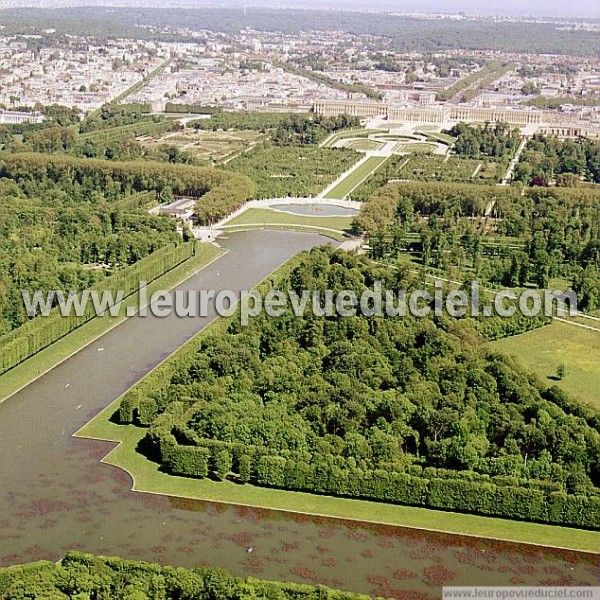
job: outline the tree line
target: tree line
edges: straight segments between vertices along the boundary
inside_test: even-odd
[[[558,187],[577,187],[582,180],[595,183],[600,183],[600,143],[589,139],[572,140],[536,134],[528,143],[521,156],[514,173],[514,179],[529,185],[534,185],[545,187],[554,182]]]
[[[6,372],[89,321],[96,316],[93,305],[88,303],[85,313],[80,316],[74,314],[64,317],[55,306],[49,317],[25,319],[23,301],[18,297],[21,289],[27,289],[31,295],[36,288],[46,293],[51,289],[66,289],[58,286],[48,287],[48,282],[44,280],[44,285],[37,287],[9,288],[10,297],[14,299],[16,308],[22,324],[0,337],[0,374]],[[156,250],[151,254],[139,260],[133,265],[117,271],[113,274],[100,280],[93,286],[73,285],[69,290],[79,291],[83,288],[95,290],[99,292],[110,291],[115,299],[118,292],[123,292],[126,297],[137,291],[141,281],[151,282],[190,258],[194,254],[195,246],[193,242],[167,246]]]
[[[505,123],[486,124],[480,127],[462,123],[458,123],[445,133],[457,138],[452,149],[457,155],[475,159],[486,158],[501,160],[514,155],[520,143],[520,134],[518,129],[512,129]]]
[[[209,119],[202,119],[190,122],[190,126],[198,130],[210,130],[214,131],[234,129],[241,130],[252,130],[270,134],[272,142],[276,145],[309,145],[316,144],[324,139],[331,133],[359,125],[359,118],[343,115],[332,117],[327,117],[309,113],[305,114],[285,113],[265,113],[241,111],[227,112],[220,110],[215,110]]]
[[[210,208],[210,214],[219,217],[226,216],[241,206],[246,200],[254,195],[256,188],[252,181],[245,176],[215,169],[179,164],[166,164],[149,161],[135,161],[125,162],[78,158],[67,156],[30,153],[23,153],[3,157],[0,161],[0,176],[13,179],[22,186],[35,189],[39,182],[51,181],[65,189],[76,187],[95,190],[105,190],[105,194],[113,199],[122,194],[152,190],[159,195],[165,191],[198,199],[198,215],[203,218],[203,204]]]
[[[44,561],[0,569],[0,595],[7,600],[30,598],[74,599],[81,600],[93,598],[97,600],[139,600],[146,598],[165,600],[176,598],[180,600],[233,600],[242,598],[292,600],[367,600],[366,596],[334,590],[320,585],[316,586],[268,581],[252,578],[234,577],[228,570],[209,567],[198,567],[191,569],[178,568],[137,561],[129,561],[114,557],[99,557],[70,550],[59,563]]]
[[[490,514],[511,518],[593,527],[600,523],[600,414],[575,403],[556,387],[547,388],[504,356],[485,348],[471,321],[442,318],[378,318],[305,315],[301,320],[288,312],[279,318],[257,317],[248,328],[241,328],[235,318],[211,335],[200,336],[123,398],[118,419],[151,427],[142,446],[147,455],[175,473],[191,476],[233,477],[256,484]],[[422,284],[406,270],[391,270],[325,247],[300,255],[276,281],[279,290],[354,290],[359,296],[377,280],[387,289],[415,289]]]
[[[193,251],[193,244],[183,245],[174,220],[166,216],[149,215],[145,207],[148,201],[172,198],[173,192],[198,197],[199,217],[206,222],[228,214],[240,206],[254,191],[251,182],[242,176],[209,169],[145,162],[122,163],[54,155],[28,153],[3,156],[0,161],[0,328],[2,351],[1,371],[5,371],[64,335],[90,318],[53,318],[28,321],[20,290],[40,290],[44,293],[54,289],[82,291],[89,288],[134,290],[140,279],[151,280],[188,258]]]

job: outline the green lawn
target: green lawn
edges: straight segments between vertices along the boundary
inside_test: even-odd
[[[575,398],[600,408],[600,337],[600,333],[595,332],[559,322],[555,322],[548,326],[531,332],[497,341],[492,344],[494,348],[513,356],[523,365],[540,376],[547,384],[557,384]],[[549,379],[556,375],[558,364],[565,364],[566,376],[560,381]],[[596,326],[591,320],[588,324]]]
[[[397,145],[398,151],[406,153],[419,154],[423,154],[431,152],[435,150],[436,146],[432,144],[425,142],[415,142],[406,144],[400,143]]]
[[[131,294],[123,303],[120,316],[112,317],[108,314],[96,317],[1,376],[0,377],[0,402],[48,371],[125,320],[127,307],[138,305],[138,294]],[[158,290],[167,290],[174,287],[223,254],[225,250],[209,244],[198,245],[196,255],[148,285],[148,296]]]
[[[353,171],[324,196],[327,198],[333,198],[342,199],[348,196],[367,179],[371,175],[386,162],[387,157],[373,156],[365,161],[362,165]]]
[[[428,140],[435,141],[440,141],[448,145],[452,145],[457,139],[445,133],[439,133],[431,132],[427,134]]]
[[[129,425],[117,425],[108,421],[119,405],[120,398],[75,434],[80,437],[120,442],[102,461],[120,467],[129,473],[134,481],[133,489],[137,491],[271,509],[423,529],[574,549],[594,552],[598,551],[598,533],[555,526],[521,522],[418,508],[281,490],[202,479],[194,479],[170,475],[159,471],[159,465],[148,460],[136,451],[137,444],[146,433],[145,429]]]
[[[353,217],[337,216],[313,216],[299,215],[268,209],[250,208],[223,226],[224,231],[238,231],[246,229],[269,227],[273,228],[296,229],[321,233],[340,240],[345,237],[344,233],[350,229]]]
[[[345,145],[346,148],[350,148],[359,151],[368,151],[377,150],[383,147],[383,142],[379,142],[374,140],[366,139],[350,139]]]

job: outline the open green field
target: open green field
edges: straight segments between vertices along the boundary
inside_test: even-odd
[[[347,197],[386,162],[387,157],[373,156],[365,161],[362,165],[353,171],[324,196],[327,198],[333,198],[342,199]]]
[[[371,134],[386,131],[381,129],[350,128],[345,130],[334,133],[324,140],[319,147],[328,148],[334,147],[341,140],[348,138],[366,138]]]
[[[138,294],[133,294],[124,300],[118,317],[111,317],[108,313],[96,317],[22,363],[0,376],[0,403],[14,393],[61,362],[116,326],[126,319],[127,306],[138,306]],[[156,291],[171,289],[226,252],[211,244],[202,244],[197,247],[196,255],[148,285],[149,296]]]
[[[555,321],[549,326],[520,335],[503,339],[492,343],[494,348],[506,354],[514,356],[520,363],[538,375],[548,384],[556,384],[577,399],[590,404],[600,409],[600,333]],[[566,376],[560,381],[554,379],[559,364],[565,364]]]
[[[452,145],[456,140],[455,138],[449,135],[444,133],[439,133],[431,132],[426,134],[429,141],[439,141],[448,145]]]
[[[424,154],[428,153],[433,152],[436,148],[435,144],[428,143],[424,142],[418,142],[408,143],[400,142],[395,146],[394,151],[398,152],[416,154]]]
[[[250,208],[237,217],[228,222],[222,229],[233,232],[242,230],[269,227],[311,231],[324,234],[339,240],[344,238],[352,223],[354,217],[336,216],[311,216],[299,215],[270,209]]]
[[[598,534],[595,532],[548,525],[521,522],[413,507],[334,497],[236,484],[228,481],[218,482],[207,479],[194,479],[169,475],[159,470],[159,465],[150,461],[136,451],[139,441],[145,436],[146,430],[132,425],[118,425],[110,421],[120,402],[118,398],[114,403],[102,412],[76,434],[80,437],[117,442],[117,446],[104,458],[103,462],[119,467],[128,472],[133,480],[133,489],[137,491],[210,501],[257,507],[358,521],[384,524],[550,546],[594,552],[598,552]]]

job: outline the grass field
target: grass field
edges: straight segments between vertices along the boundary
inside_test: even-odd
[[[325,195],[325,198],[333,198],[342,199],[348,196],[385,163],[388,157],[372,156],[366,160],[363,164],[352,172]]]
[[[445,133],[439,133],[431,132],[426,134],[429,141],[440,141],[448,145],[452,145],[457,139]]]
[[[365,138],[374,133],[383,132],[386,130],[378,129],[352,128],[337,132],[332,134],[320,143],[320,147],[329,148],[336,146],[340,140],[347,138]]]
[[[359,151],[368,151],[377,150],[383,147],[383,142],[379,142],[374,140],[366,139],[352,139],[344,144],[344,147],[352,149]]]
[[[445,532],[597,552],[598,548],[598,533],[555,526],[521,522],[418,508],[281,490],[202,479],[193,479],[169,475],[159,470],[159,465],[150,461],[135,451],[139,442],[147,432],[143,428],[113,424],[109,419],[118,407],[119,398],[77,433],[77,437],[105,440],[120,443],[102,461],[121,468],[132,476],[134,490],[144,492],[302,513]]]
[[[353,217],[337,216],[311,216],[299,215],[268,209],[250,208],[237,217],[228,222],[222,229],[230,232],[267,227],[275,227],[288,229],[312,231],[325,234],[336,239],[344,239],[344,233],[350,229]]]
[[[434,144],[423,142],[419,142],[409,143],[399,142],[394,149],[395,152],[409,153],[414,154],[424,154],[432,152],[437,148]]]
[[[514,356],[520,363],[538,375],[548,384],[556,384],[581,401],[591,404],[600,409],[600,334],[560,322],[554,322],[549,326],[517,336],[507,338],[494,342],[492,346],[506,354]],[[566,376],[560,381],[554,379],[559,364],[565,364]]]
[[[125,314],[128,306],[138,306],[138,294],[133,294],[123,301],[120,317],[112,317],[108,314],[93,319],[1,376],[0,377],[0,402],[87,345],[119,324],[126,319]],[[157,290],[166,290],[174,287],[223,254],[224,250],[210,244],[203,244],[198,247],[196,255],[148,285],[149,296]]]

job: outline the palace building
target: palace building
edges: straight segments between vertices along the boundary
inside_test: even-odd
[[[583,127],[577,126],[579,119],[577,114],[548,111],[505,108],[460,106],[445,104],[401,107],[374,101],[344,100],[316,100],[312,109],[317,113],[326,116],[337,116],[343,114],[365,118],[384,117],[390,121],[440,124],[454,121],[467,123],[502,122],[517,126],[538,125],[544,125],[551,126],[546,128],[554,134],[566,137],[575,137],[581,134]]]

